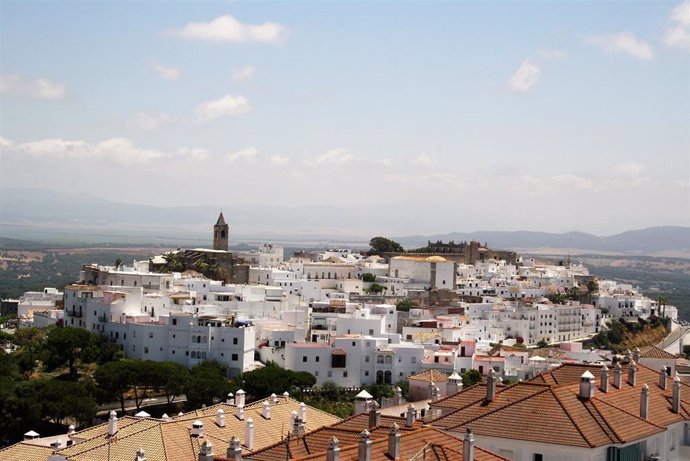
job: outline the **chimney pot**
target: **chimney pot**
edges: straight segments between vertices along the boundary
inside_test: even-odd
[[[608,391],[608,369],[605,364],[601,370],[600,381],[600,387],[602,391],[602,392],[607,393]]]
[[[381,422],[381,412],[377,403],[374,401],[369,412],[369,418],[368,422],[369,430],[379,426]]]
[[[646,383],[641,387],[640,408],[640,416],[643,420],[648,418],[649,401],[649,388]]]
[[[117,433],[118,429],[118,420],[117,415],[115,411],[111,411],[109,414],[108,429],[108,435],[112,437],[113,436]]]
[[[236,392],[235,401],[236,406],[241,407],[239,406],[243,407],[245,404],[245,392],[241,389]]]
[[[407,406],[406,421],[405,426],[407,427],[411,427],[414,425],[416,417],[416,410],[413,404],[411,403]]]
[[[580,388],[579,397],[586,400],[590,399],[593,395],[594,391],[594,376],[587,370],[581,375],[580,380]]]
[[[475,440],[471,429],[468,427],[463,441],[463,461],[474,461],[474,446]]]
[[[628,382],[633,388],[636,384],[637,373],[637,366],[634,360],[631,360],[631,361],[628,367]]]
[[[135,461],[146,461],[147,459],[145,455],[145,451],[144,449],[140,447],[136,452]]]
[[[262,415],[266,420],[271,419],[271,407],[269,402],[265,400],[262,406]]]
[[[620,362],[617,362],[614,368],[614,385],[617,389],[621,389],[622,385],[622,368]]]
[[[632,357],[635,362],[639,362],[640,360],[640,351],[639,347],[636,347],[633,352],[633,353]]]
[[[365,430],[360,433],[360,439],[358,447],[358,461],[371,461],[371,446],[372,444],[369,431]]]
[[[213,461],[213,447],[212,443],[208,440],[203,440],[205,441],[201,444],[198,459],[198,461]]]
[[[326,461],[340,461],[340,454],[339,441],[334,435],[330,440],[327,450],[327,454]]]
[[[660,371],[659,374],[659,386],[662,390],[666,390],[667,386],[667,376],[668,378],[667,370],[666,366],[662,366]]]
[[[494,399],[496,392],[496,376],[495,372],[492,368],[487,375],[486,401],[490,402]]]
[[[681,382],[680,378],[676,372],[676,374],[673,383],[672,406],[672,411],[675,413],[680,413],[681,405]]]
[[[245,438],[245,445],[249,450],[253,450],[254,434],[254,424],[252,418],[248,418],[246,423]]]
[[[299,413],[298,413],[301,420],[305,423],[306,423],[307,419],[307,413],[306,404],[303,402],[302,401],[299,405]]]
[[[201,420],[197,420],[192,423],[191,435],[194,437],[203,437],[204,431],[204,427],[203,422],[199,421]]]
[[[400,460],[400,444],[401,434],[399,426],[395,422],[389,431],[388,440],[388,449],[387,453],[388,457],[394,460]]]
[[[224,410],[220,409],[218,409],[216,413],[216,424],[220,427],[225,427],[225,417]]]
[[[226,403],[232,405],[234,405],[234,396],[232,392],[229,392],[226,398]]]
[[[227,452],[227,458],[232,461],[242,461],[242,457],[241,454],[242,450],[239,438],[236,436],[232,436],[230,440],[229,445]]]
[[[244,420],[244,410],[243,406],[238,406],[236,412],[236,417],[240,420]]]

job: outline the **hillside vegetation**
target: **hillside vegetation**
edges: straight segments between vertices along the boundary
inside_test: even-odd
[[[650,317],[649,320],[639,318],[637,322],[630,322],[623,319],[609,321],[607,330],[601,332],[582,344],[586,347],[592,347],[604,349],[609,349],[617,353],[621,353],[633,348],[657,344],[662,341],[669,331],[664,321],[658,317]]]

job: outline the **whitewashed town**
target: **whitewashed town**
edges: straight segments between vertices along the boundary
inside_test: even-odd
[[[110,411],[107,423],[49,438],[30,430],[21,442],[0,451],[0,460],[26,459],[49,460],[133,459],[138,460],[306,459],[371,461],[375,459],[550,460],[689,459],[690,447],[690,362],[682,358],[683,338],[675,307],[643,295],[636,287],[599,278],[571,258],[549,264],[478,242],[430,242],[425,252],[330,250],[284,254],[283,248],[266,242],[253,251],[229,252],[230,228],[221,212],[213,228],[212,248],[180,249],[141,261],[117,262],[116,266],[85,265],[74,284],[25,293],[19,300],[3,300],[16,308],[19,329],[55,325],[85,329],[117,345],[128,359],[175,362],[189,368],[210,360],[225,365],[229,378],[270,365],[313,375],[316,388],[334,386],[356,391],[353,416],[341,419],[293,399],[286,389],[273,389],[273,396],[250,403],[241,389],[216,404],[175,416],[154,417],[142,410],[133,416]],[[610,320],[645,323],[663,317],[671,332],[663,342],[623,352],[584,346],[582,342],[607,329]],[[376,400],[364,386],[391,385],[395,395]],[[462,385],[469,372],[479,377],[474,384]]]

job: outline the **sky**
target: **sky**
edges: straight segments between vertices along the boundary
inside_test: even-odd
[[[166,2],[0,1],[0,188],[39,188],[89,194],[120,202],[161,206],[210,205],[333,206],[357,219],[357,207],[377,207],[392,223],[385,232],[400,235],[488,230],[582,231],[605,235],[657,225],[690,225],[690,1],[578,2],[503,1],[485,2]]]

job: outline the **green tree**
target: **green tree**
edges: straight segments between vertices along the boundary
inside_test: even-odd
[[[76,362],[81,358],[82,350],[91,345],[92,340],[91,333],[81,328],[65,327],[59,327],[50,331],[46,340],[46,353],[52,367],[57,367],[67,362],[71,377],[76,378],[77,374]]]
[[[96,402],[91,396],[87,388],[83,383],[77,382],[64,381],[59,379],[52,379],[44,382],[38,394],[39,400],[43,405],[43,415],[48,417],[56,423],[61,424],[68,418],[73,419],[81,424],[85,424],[89,423],[96,413]]]
[[[404,312],[408,312],[411,308],[415,307],[415,305],[411,299],[407,298],[401,300],[396,303],[396,310]]]
[[[120,402],[122,411],[125,412],[125,404],[126,396],[136,378],[135,373],[135,369],[132,365],[130,360],[119,360],[105,363],[99,367],[94,374],[94,378],[100,391],[100,401],[105,402],[115,398]]]
[[[548,343],[545,339],[541,339],[537,344],[537,348],[544,348],[548,347]]]
[[[371,239],[369,243],[370,247],[369,253],[373,255],[374,254],[389,253],[404,253],[404,249],[399,243],[384,237],[378,236]]]
[[[189,372],[186,367],[180,364],[172,362],[151,362],[149,369],[149,379],[154,389],[164,391],[168,405],[172,404],[176,396],[183,395],[185,387],[189,378]]]
[[[473,385],[482,381],[482,377],[478,370],[470,369],[462,374],[462,381],[465,388]]]
[[[210,405],[214,403],[214,399],[222,400],[231,390],[231,384],[226,378],[227,367],[215,361],[205,361],[190,370],[190,377],[185,386],[185,392],[187,399],[187,407],[190,409],[200,408],[203,404]]]
[[[239,389],[240,387],[255,399],[267,397],[277,390],[280,391],[290,391],[294,389],[300,390],[314,386],[316,382],[316,378],[308,372],[297,372],[285,369],[280,367],[274,363],[270,362],[265,367],[241,374],[234,381]]]
[[[367,293],[374,294],[378,294],[386,290],[386,287],[376,283],[375,283],[370,286],[370,287],[363,290]]]
[[[372,283],[376,281],[376,277],[374,274],[370,273],[364,273],[362,276],[362,280],[365,282],[370,282]]]

